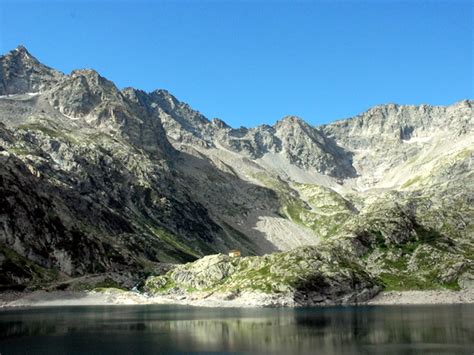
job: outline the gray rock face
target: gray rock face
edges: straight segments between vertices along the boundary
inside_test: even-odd
[[[45,94],[50,105],[72,120],[81,120],[77,122],[94,126],[108,133],[119,133],[139,149],[143,149],[147,152],[164,158],[171,156],[174,152],[166,137],[161,123],[147,107],[137,100],[136,95],[128,97],[119,91],[113,83],[102,77],[96,72],[92,70],[77,70]]]
[[[179,101],[166,90],[157,90],[150,93],[147,102],[148,106],[158,115],[167,133],[168,137],[172,140],[184,143],[196,144],[205,147],[212,147],[212,138],[215,133],[214,127],[203,115],[189,107],[189,105]]]
[[[219,146],[247,157],[254,160],[260,158],[269,153],[281,154],[289,163],[304,169],[313,169],[317,172],[338,178],[354,177],[356,172],[351,163],[351,153],[341,149],[335,141],[325,136],[324,132],[309,125],[299,118],[291,116],[284,118],[273,126],[264,125],[249,129],[242,127],[238,129],[233,129],[218,119],[212,121],[208,120],[198,112],[194,111],[164,91],[157,91],[153,93],[156,105],[165,109],[160,117],[168,136],[173,142],[209,148]]]
[[[404,106],[392,104],[377,106],[354,118],[336,122],[321,127],[322,131],[336,142],[353,156],[353,165],[361,179],[369,187],[378,183],[385,177],[390,176],[390,170],[396,170],[412,159],[417,159],[420,154],[425,160],[430,150],[440,149],[433,157],[448,153],[454,148],[452,144],[465,141],[466,145],[472,137],[474,130],[473,120],[474,114],[472,101],[464,100],[451,106],[445,107],[423,105],[419,106]]]
[[[432,133],[441,130],[453,135],[463,135],[472,131],[473,101],[465,100],[448,107],[423,105],[417,106],[409,106],[390,104],[377,106],[354,118],[336,122],[322,127],[327,133],[336,136],[338,140],[343,141],[354,149],[368,147],[380,142],[389,141],[399,142],[408,141],[412,138],[427,137]]]
[[[277,134],[282,141],[283,150],[290,163],[305,169],[315,168],[317,172],[337,178],[348,178],[356,176],[356,172],[352,165],[351,154],[339,147],[335,141],[329,139],[325,136],[324,132],[312,127],[299,118],[292,117],[288,117],[280,121],[275,125]]]
[[[219,143],[231,150],[247,156],[252,159],[257,159],[262,157],[266,153],[278,153],[282,151],[282,142],[279,137],[276,136],[276,131],[274,127],[265,125],[252,129],[247,129],[242,127],[238,129],[232,129],[225,127],[224,131],[220,133]]]
[[[2,285],[42,284],[57,279],[106,272],[144,274],[160,269],[161,263],[184,262],[236,248],[246,255],[261,255],[282,250],[286,253],[238,261],[223,256],[204,258],[189,266],[176,267],[166,278],[154,279],[155,288],[177,288],[180,293],[217,288],[235,298],[243,284],[248,292],[260,282],[272,292],[288,295],[297,304],[352,302],[372,296],[378,289],[457,288],[472,284],[474,252],[473,177],[474,144],[473,101],[465,100],[448,107],[380,105],[354,118],[316,128],[291,115],[272,125],[234,129],[218,119],[209,120],[163,89],[148,93],[131,88],[121,90],[93,70],[77,70],[66,76],[41,64],[22,47],[0,57],[0,265]],[[292,275],[309,272],[301,285],[286,278],[287,270]],[[287,250],[312,244],[294,253]],[[251,274],[257,267],[263,274]]]
[[[235,267],[231,261],[229,256],[221,254],[213,256],[207,256],[195,262],[192,268],[179,268],[175,269],[171,272],[171,276],[175,282],[182,285],[187,288],[202,289],[208,288],[222,281],[234,272]]]
[[[51,105],[65,115],[80,118],[90,115],[94,116],[99,119],[103,117],[113,116],[113,112],[104,112],[105,107],[112,110],[113,106],[119,107],[124,105],[124,101],[114,84],[102,77],[96,72],[92,70],[75,70],[48,94],[48,98]]]

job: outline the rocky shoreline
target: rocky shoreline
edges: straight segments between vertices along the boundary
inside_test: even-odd
[[[383,292],[367,302],[368,305],[412,305],[419,304],[417,305],[430,304],[465,304],[474,303],[474,290],[469,290],[454,291],[448,290],[437,290],[415,291],[395,291]]]
[[[203,307],[310,307],[344,305],[459,304],[464,303],[474,303],[474,290],[469,283],[463,283],[460,291],[440,287],[422,291],[418,290],[389,291],[379,279],[367,273],[361,265],[335,247],[322,244],[318,247],[301,247],[288,252],[276,253],[258,257],[246,257],[234,258],[222,254],[210,255],[186,264],[176,265],[164,274],[149,277],[134,286],[121,286],[111,279],[112,275],[71,281],[67,284],[51,285],[43,290],[0,293],[0,307],[71,306],[168,304]],[[89,288],[76,289],[77,287],[86,285],[89,281]]]
[[[234,298],[227,294],[218,294],[208,295],[196,294],[192,296],[149,296],[131,291],[125,291],[117,289],[106,289],[98,291],[81,292],[61,291],[38,291],[27,293],[0,293],[0,308],[7,309],[19,307],[75,306],[149,305],[168,304],[188,306],[226,308],[226,307],[245,308],[270,307],[302,307],[289,296],[284,296],[259,292],[246,292]],[[444,304],[469,304],[474,303],[474,290],[451,291],[447,290],[420,291],[382,292],[368,301],[355,303],[345,303],[342,305],[411,305]],[[310,306],[326,306],[339,305],[335,303],[323,303],[318,305],[314,303]]]

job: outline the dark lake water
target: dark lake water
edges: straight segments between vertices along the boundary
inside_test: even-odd
[[[43,308],[0,311],[0,355],[21,354],[120,354],[233,352],[231,353],[335,354],[474,354],[474,305],[422,306],[378,306],[289,309],[226,309],[173,306],[146,305],[142,306],[114,306]]]

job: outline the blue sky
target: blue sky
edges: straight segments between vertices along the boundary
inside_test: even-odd
[[[76,68],[94,68],[120,87],[131,86],[148,91],[163,87],[210,118],[219,117],[235,127],[271,123],[286,115],[297,115],[316,125],[355,115],[374,105],[392,102],[403,104],[450,104],[461,99],[474,97],[473,1],[425,1],[190,1],[121,2],[107,1],[0,1],[0,51],[4,53],[22,43],[42,62],[67,73]]]

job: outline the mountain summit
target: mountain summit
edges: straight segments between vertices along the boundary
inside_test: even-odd
[[[34,93],[42,91],[50,87],[61,80],[63,74],[42,64],[33,56],[32,56],[24,46],[20,45],[18,47],[7,54],[0,57],[0,95],[28,93]]]

